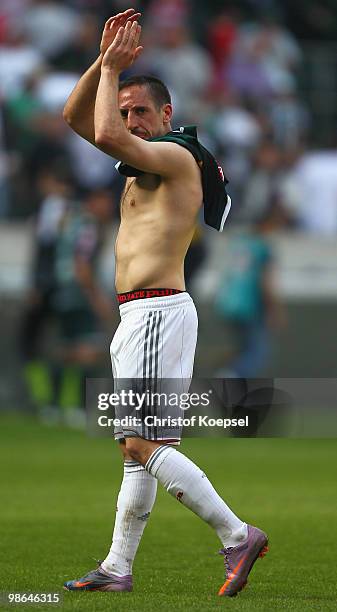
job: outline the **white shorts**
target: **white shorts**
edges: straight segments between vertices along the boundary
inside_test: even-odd
[[[175,295],[134,300],[120,305],[121,321],[114,336],[110,348],[113,375],[115,380],[122,379],[150,379],[158,382],[156,390],[160,391],[161,379],[174,379],[180,382],[180,392],[187,392],[192,376],[197,337],[198,321],[196,309],[193,301],[188,293],[184,292]],[[120,428],[114,431],[116,439],[132,436],[138,436],[153,440],[179,440],[179,432],[170,430],[163,428],[148,428],[143,425],[139,428]],[[160,418],[165,416],[160,406]]]

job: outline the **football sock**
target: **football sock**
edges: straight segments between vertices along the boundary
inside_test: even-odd
[[[144,467],[140,464],[131,460],[124,461],[124,475],[120,491],[118,496],[115,523],[111,547],[109,553],[106,558],[101,564],[104,570],[118,576],[123,576],[132,574],[132,565],[145,527],[156,498],[157,485],[157,481],[152,475],[145,471]]]
[[[226,547],[235,546],[245,540],[248,534],[247,525],[238,518],[220,497],[204,473],[192,461],[172,447],[162,445],[152,453],[144,468],[160,481],[169,493],[214,528],[222,543]]]

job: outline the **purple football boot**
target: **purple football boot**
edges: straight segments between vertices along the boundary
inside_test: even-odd
[[[94,591],[113,592],[132,591],[132,575],[127,575],[122,577],[107,573],[100,565],[96,570],[91,571],[81,578],[65,582],[63,587],[67,590],[72,591]]]
[[[225,548],[219,552],[225,556],[224,562],[225,566],[226,578],[225,582],[219,591],[218,595],[232,597],[237,595],[246,585],[248,576],[255,562],[259,557],[263,557],[268,551],[268,539],[266,534],[258,528],[248,525],[248,536],[245,541],[237,546]]]

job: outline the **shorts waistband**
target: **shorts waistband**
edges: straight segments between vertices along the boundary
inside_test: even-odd
[[[194,303],[190,295],[186,291],[176,294],[160,297],[155,297],[144,299],[138,299],[120,304],[119,307],[121,317],[130,312],[139,311],[151,311],[164,309],[179,308],[188,305],[194,304]]]
[[[165,297],[182,293],[185,291],[175,289],[167,288],[148,288],[146,289],[138,289],[133,291],[117,294],[117,299],[119,305],[132,301],[142,299],[148,299],[160,297]]]

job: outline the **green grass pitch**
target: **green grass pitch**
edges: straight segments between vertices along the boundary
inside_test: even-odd
[[[270,538],[270,553],[257,562],[250,576],[248,587],[234,599],[218,598],[217,592],[223,581],[223,560],[216,554],[221,546],[211,529],[160,488],[155,506],[134,564],[134,593],[75,593],[62,591],[63,582],[82,575],[96,566],[93,558],[104,558],[110,544],[116,499],[122,474],[118,445],[108,439],[89,438],[86,434],[59,428],[52,429],[41,426],[28,416],[1,416],[0,422],[1,506],[1,592],[62,592],[62,606],[11,605],[7,610],[77,610],[81,612],[113,610],[133,612],[189,610],[292,611],[337,610],[336,567],[337,563],[336,532],[337,489],[336,484],[337,445],[335,440],[239,439],[187,439],[180,448],[203,468],[221,495],[242,518],[266,530]]]

